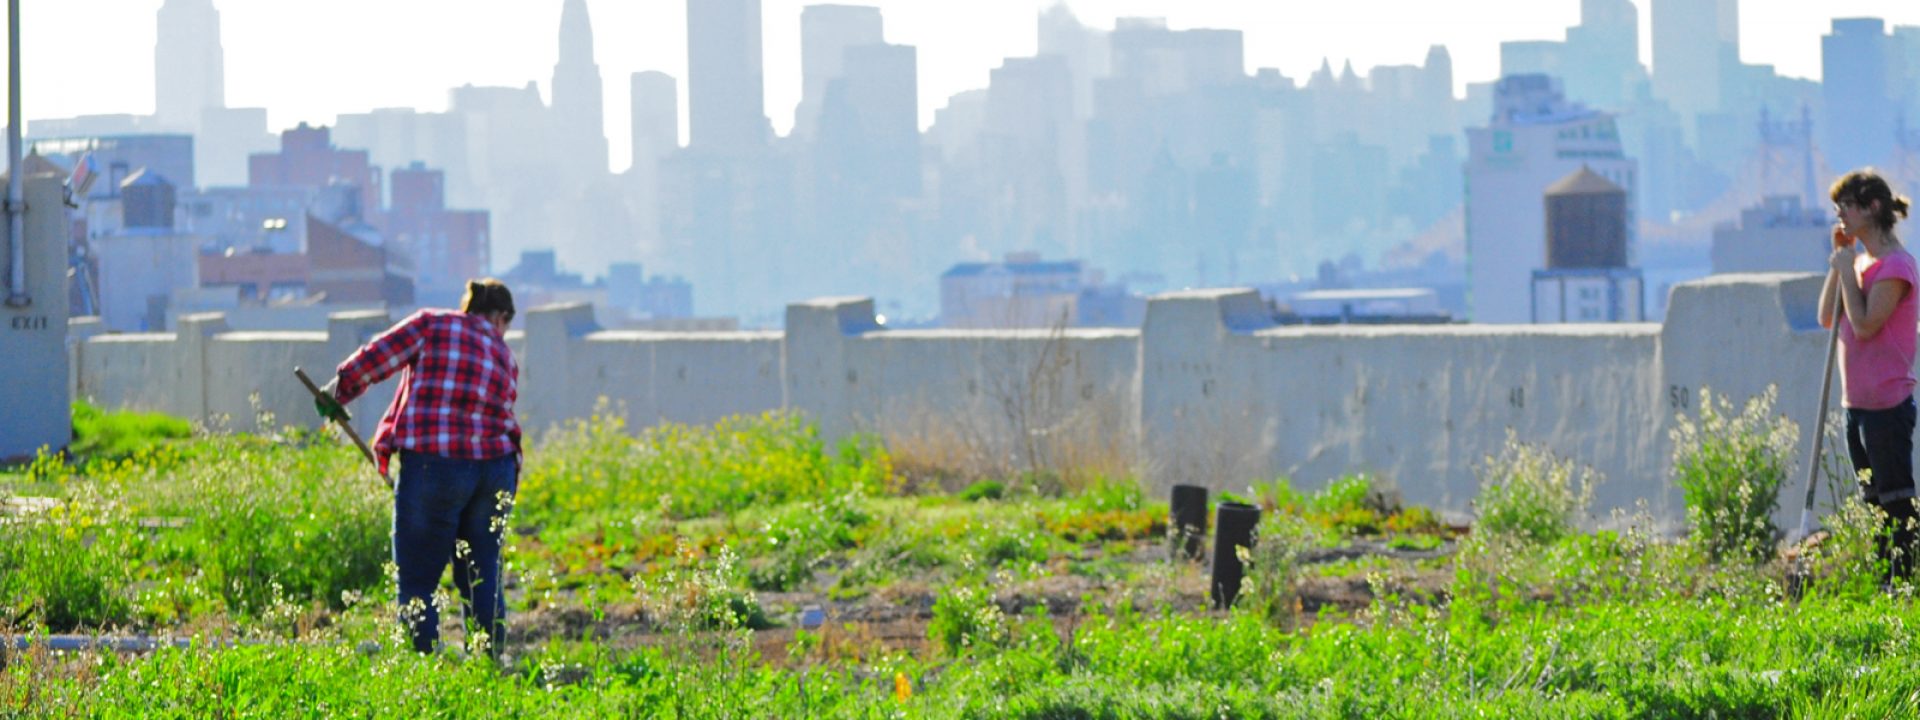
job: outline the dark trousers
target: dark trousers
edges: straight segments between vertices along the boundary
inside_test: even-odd
[[[398,599],[401,623],[408,629],[414,650],[431,653],[438,640],[439,613],[432,596],[450,559],[470,638],[477,632],[487,633],[489,651],[497,655],[505,637],[505,609],[501,567],[502,534],[518,481],[518,457],[512,456],[488,460],[463,460],[403,451],[396,485],[392,532],[393,559],[398,569]]]
[[[1876,545],[1877,557],[1886,566],[1888,579],[1912,577],[1916,535],[1915,487],[1912,458],[1916,408],[1913,397],[1885,410],[1847,409],[1847,445],[1856,472],[1871,469],[1869,480],[1861,485],[1865,500],[1883,511],[1883,527]]]

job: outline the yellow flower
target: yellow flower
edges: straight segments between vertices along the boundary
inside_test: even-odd
[[[912,687],[910,682],[903,672],[896,672],[894,679],[894,693],[897,702],[904,703],[911,699],[912,692]]]

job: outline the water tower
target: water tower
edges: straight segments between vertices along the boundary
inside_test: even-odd
[[[1544,194],[1546,225],[1546,268],[1533,272],[1532,315],[1533,322],[1636,322],[1644,320],[1643,280],[1638,269],[1629,267],[1628,259],[1631,219],[1627,192],[1621,185],[1585,166],[1548,186]]]

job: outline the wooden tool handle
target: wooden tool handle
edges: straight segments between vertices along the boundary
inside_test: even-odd
[[[389,487],[393,487],[393,480],[383,471],[379,471],[379,462],[371,449],[348,422],[329,417],[339,426],[354,443],[367,459],[374,464],[376,470]],[[332,399],[297,365],[294,369],[295,375],[317,400],[322,399]]]

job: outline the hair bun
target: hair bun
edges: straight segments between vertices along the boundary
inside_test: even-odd
[[[1909,212],[1910,204],[1910,199],[1904,196],[1895,196],[1892,201],[1891,206],[1893,211],[1902,217],[1907,217]]]

